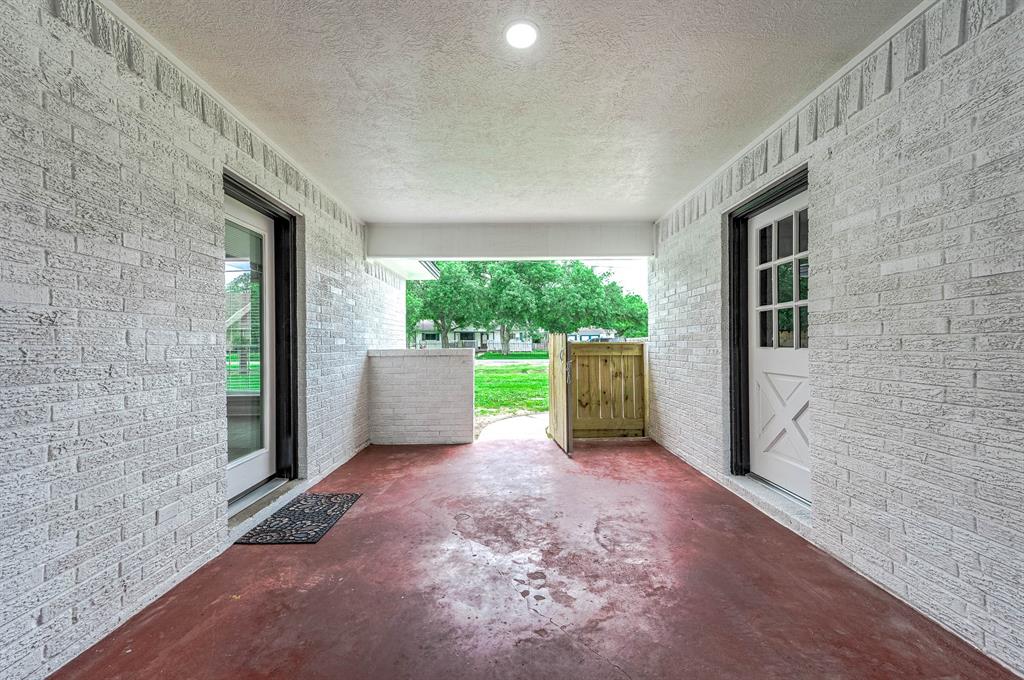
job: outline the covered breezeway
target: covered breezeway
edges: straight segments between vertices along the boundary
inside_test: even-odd
[[[471,2],[272,0],[0,0],[0,678],[314,678],[347,680],[640,678],[850,680],[1011,678],[1024,664],[1024,0],[475,0]],[[459,325],[496,323],[505,350],[515,325],[571,334],[592,322],[569,316],[572,287],[545,287],[546,323],[508,314],[431,315],[440,347],[410,346],[409,302],[422,282],[469,260],[618,259],[644,259],[645,342],[597,359],[553,351],[548,367],[556,391],[547,437],[474,439],[476,330]],[[479,285],[473,294],[526,309],[525,299]],[[305,544],[237,545],[262,526],[269,543],[280,534]]]

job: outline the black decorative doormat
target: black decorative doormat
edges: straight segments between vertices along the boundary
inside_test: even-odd
[[[357,493],[330,493],[326,494],[304,493],[298,496],[237,540],[236,544],[294,544],[317,543],[361,496]]]

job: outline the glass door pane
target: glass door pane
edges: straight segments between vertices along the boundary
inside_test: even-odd
[[[265,447],[264,414],[265,410],[264,349],[264,239],[259,233],[228,222],[225,231],[226,359],[227,383],[228,459],[232,461]]]

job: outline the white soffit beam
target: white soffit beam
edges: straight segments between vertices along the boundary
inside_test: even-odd
[[[388,223],[370,224],[367,228],[367,256],[373,258],[412,258],[422,260],[547,259],[648,257],[653,255],[654,231],[652,222],[639,221],[635,222],[515,223]]]
[[[405,258],[368,258],[368,261],[377,263],[387,268],[405,280],[433,280],[438,278],[439,274],[436,266],[430,261]]]

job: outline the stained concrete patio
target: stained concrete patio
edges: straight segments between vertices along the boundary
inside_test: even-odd
[[[413,679],[734,678],[748,680],[779,678],[1012,678],[998,665],[702,476],[655,444],[580,444],[572,461],[548,441],[491,441],[456,447],[371,447],[331,475],[316,490],[363,492],[363,497],[318,545],[234,546],[58,673],[60,678],[280,678]]]

